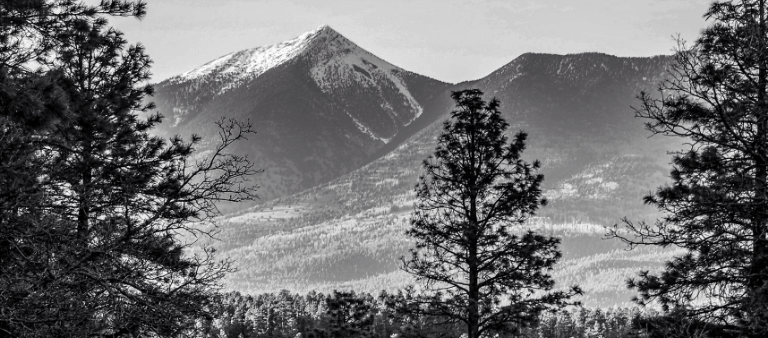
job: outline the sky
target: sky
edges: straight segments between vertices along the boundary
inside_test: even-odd
[[[272,44],[291,39],[326,24],[364,49],[401,68],[447,82],[454,83],[482,78],[522,54],[529,52],[564,54],[587,52],[599,52],[620,56],[648,56],[672,53],[677,36],[692,42],[709,23],[702,18],[712,0],[370,0],[146,0],[148,11],[145,19],[122,18],[112,19],[112,25],[123,31],[130,44],[141,43],[153,61],[153,83],[193,69],[230,52]]]

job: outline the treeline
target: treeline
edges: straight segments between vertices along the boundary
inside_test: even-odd
[[[409,301],[409,297],[402,292],[391,294],[383,291],[376,296],[367,293],[343,292],[335,291],[329,294],[311,292],[305,295],[294,294],[284,290],[278,293],[267,293],[256,295],[243,295],[237,292],[223,294],[217,300],[216,317],[198,322],[202,329],[202,337],[233,338],[332,337],[337,338],[354,337],[458,337],[461,333],[453,332],[450,325],[443,325],[440,318],[424,318],[407,314],[400,308]],[[554,313],[543,313],[535,325],[521,329],[517,337],[587,338],[598,337],[609,338],[634,337],[639,334],[638,328],[645,318],[656,316],[655,310],[643,311],[638,308],[574,308]]]

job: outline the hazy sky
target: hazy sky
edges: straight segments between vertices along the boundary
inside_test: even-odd
[[[402,68],[448,82],[458,82],[482,77],[526,52],[541,52],[563,54],[585,52],[601,52],[621,56],[646,56],[671,53],[674,43],[673,36],[678,34],[686,40],[694,40],[708,23],[702,17],[712,0],[381,0],[148,0],[148,13],[144,20],[126,19],[113,20],[113,24],[125,33],[130,43],[142,42],[153,61],[153,81],[159,81],[192,69],[220,56],[234,51],[277,43],[327,24],[363,48]]]

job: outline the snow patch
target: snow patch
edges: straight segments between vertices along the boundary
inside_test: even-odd
[[[354,83],[367,88],[372,88],[380,93],[384,92],[389,87],[395,89],[403,98],[403,104],[413,112],[413,116],[409,118],[405,125],[409,124],[423,113],[423,109],[409,91],[404,82],[401,75],[405,71],[381,59],[337,34],[326,36],[328,40],[323,49],[312,55],[314,61],[310,72],[314,81],[323,92],[330,94],[335,90],[353,86]],[[380,105],[390,116],[399,116],[390,103],[382,97]],[[356,120],[355,122],[361,131],[371,136],[375,139],[385,140],[376,136]],[[331,29],[325,34],[331,34]]]
[[[545,198],[552,200],[569,197],[578,196],[578,190],[571,184],[567,183],[563,183],[559,188],[555,189],[547,190],[544,194]]]
[[[392,138],[385,138],[376,136],[371,130],[361,123],[354,117],[348,113],[347,114],[353,121],[359,130],[373,139],[379,140],[386,144],[390,142]]]
[[[398,184],[399,184],[400,180],[395,178],[386,178],[375,183],[376,186],[382,185],[389,186],[394,186]]]
[[[312,39],[327,30],[327,26],[322,26],[315,30],[305,33],[294,39],[272,45],[249,49],[228,54],[210,62],[200,67],[184,73],[171,79],[171,81],[179,82],[193,80],[212,75],[218,75],[231,76],[230,81],[237,82],[245,78],[253,78],[257,77],[270,69],[280,65],[300,54],[310,43]]]
[[[211,79],[222,82],[217,94],[221,94],[261,75],[268,71],[300,56],[309,58],[313,62],[309,74],[324,93],[331,93],[337,89],[355,86],[371,88],[374,93],[379,93],[381,107],[388,115],[408,125],[423,114],[423,109],[409,91],[402,77],[405,71],[381,59],[359,47],[336,32],[327,25],[323,25],[294,39],[276,44],[231,53],[209,62],[197,68],[170,79],[171,84],[192,81],[207,81]],[[372,130],[350,115],[359,130],[373,139],[388,143],[392,139],[376,135]],[[174,115],[176,124],[182,121],[185,113]],[[402,106],[408,113],[403,117]]]
[[[172,127],[176,127],[183,119],[183,117],[189,113],[189,109],[185,107],[175,107],[172,109],[174,121]]]
[[[588,179],[584,182],[587,184],[591,184],[600,183],[604,180],[600,177],[596,177]],[[593,175],[591,174],[588,176],[590,177]]]

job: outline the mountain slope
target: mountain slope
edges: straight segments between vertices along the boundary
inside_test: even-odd
[[[581,284],[588,293],[586,303],[590,305],[610,305],[628,300],[631,294],[623,288],[623,279],[638,270],[657,268],[669,252],[651,250],[624,252],[619,242],[602,240],[604,226],[611,226],[625,216],[636,219],[655,217],[654,211],[642,206],[642,195],[665,181],[667,170],[665,152],[680,146],[663,138],[648,138],[641,121],[634,119],[631,107],[639,90],[655,88],[671,58],[622,58],[595,53],[571,55],[526,54],[483,79],[452,86],[449,90],[476,87],[501,100],[501,110],[511,125],[510,134],[522,129],[529,133],[529,149],[523,154],[527,160],[542,159],[546,194],[550,202],[528,226],[563,238],[564,259],[555,272],[560,285]],[[398,288],[412,281],[398,270],[399,258],[413,244],[403,235],[414,201],[413,188],[419,175],[421,162],[434,151],[436,137],[441,131],[441,121],[449,117],[450,99],[446,95],[433,97],[433,107],[443,107],[439,118],[418,131],[372,162],[326,184],[224,217],[220,221],[222,242],[212,243],[226,254],[237,259],[238,272],[228,277],[228,287],[239,291],[256,292],[286,288],[299,291],[351,288],[363,291]]]
[[[617,217],[646,215],[647,211],[636,205],[643,195],[663,182],[668,170],[666,152],[679,147],[679,141],[662,137],[649,138],[642,120],[635,118],[632,106],[638,103],[636,97],[643,90],[653,92],[664,76],[671,57],[661,56],[646,58],[623,58],[597,53],[569,55],[525,54],[472,85],[499,99],[508,120],[517,129],[525,130],[530,136],[528,158],[541,160],[551,205],[540,214],[565,220],[555,215],[565,210],[577,214],[588,215],[590,220],[614,224]]]
[[[366,51],[326,25],[295,39],[278,44],[231,53],[190,71],[157,84],[154,100],[159,112],[168,117],[161,127],[161,134],[200,134],[207,143],[201,145],[203,152],[211,146],[216,134],[213,123],[223,117],[252,121],[258,134],[248,142],[237,145],[236,153],[249,155],[266,172],[257,179],[263,201],[322,183],[359,167],[368,162],[375,153],[395,138],[404,139],[403,132],[413,133],[411,124],[419,125],[436,117],[436,110],[428,105],[438,93],[444,93],[450,85],[396,67]]]

